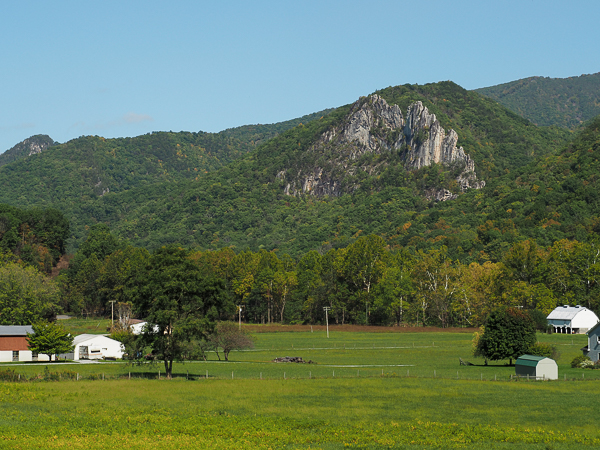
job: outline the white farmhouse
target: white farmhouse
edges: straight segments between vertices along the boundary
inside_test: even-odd
[[[74,348],[74,352],[72,355],[72,360],[116,358],[122,358],[124,351],[123,345],[117,341],[102,335],[84,334],[75,337],[73,341]]]
[[[553,328],[555,333],[578,334],[584,334],[598,323],[599,320],[595,313],[587,308],[578,305],[574,306],[565,305],[555,308],[547,317],[548,324],[554,327]]]

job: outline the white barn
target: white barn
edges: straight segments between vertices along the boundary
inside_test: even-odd
[[[74,353],[67,355],[70,359],[76,360],[115,358],[122,358],[124,351],[123,345],[117,341],[102,335],[83,334],[75,337],[73,341],[74,349]]]
[[[584,334],[598,323],[599,319],[595,313],[587,308],[578,305],[574,306],[565,305],[555,308],[547,317],[548,324],[554,327],[553,328],[555,333],[578,334]]]

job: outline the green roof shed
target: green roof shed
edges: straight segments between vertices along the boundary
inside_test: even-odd
[[[557,364],[553,359],[545,357],[529,355],[522,355],[516,360],[515,367],[516,376],[526,377],[527,376],[538,379],[554,380],[558,379],[558,368]]]

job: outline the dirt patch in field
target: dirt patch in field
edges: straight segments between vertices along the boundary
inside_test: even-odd
[[[329,325],[330,332],[336,331],[339,332],[357,332],[380,333],[418,333],[423,332],[427,333],[438,332],[461,333],[472,333],[478,330],[478,328],[450,328],[428,327],[368,326],[364,325]],[[244,329],[253,333],[282,332],[311,332],[311,325],[287,325],[273,324],[267,325],[243,324]],[[312,331],[326,331],[326,325],[312,325]]]

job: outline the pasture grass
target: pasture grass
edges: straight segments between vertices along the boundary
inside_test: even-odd
[[[436,448],[543,449],[600,448],[600,435],[596,421],[600,408],[596,393],[597,371],[571,369],[569,363],[586,343],[586,336],[538,335],[538,340],[556,344],[560,349],[558,382],[509,381],[515,369],[502,362],[483,366],[483,360],[471,356],[471,333],[387,333],[337,332],[333,329],[328,340],[323,331],[255,333],[255,349],[231,353],[229,362],[219,362],[212,353],[209,361],[175,364],[174,371],[179,378],[158,380],[159,365],[131,366],[120,362],[79,364],[10,364],[0,369],[22,374],[23,379],[35,379],[46,368],[53,373],[78,373],[83,380],[58,382],[0,383],[0,448],[74,448],[106,449],[119,447],[136,449],[215,448],[273,448],[310,449],[369,448],[432,449]],[[278,364],[270,361],[279,356],[300,356],[317,364]],[[475,366],[459,366],[458,357],[474,362]]]

